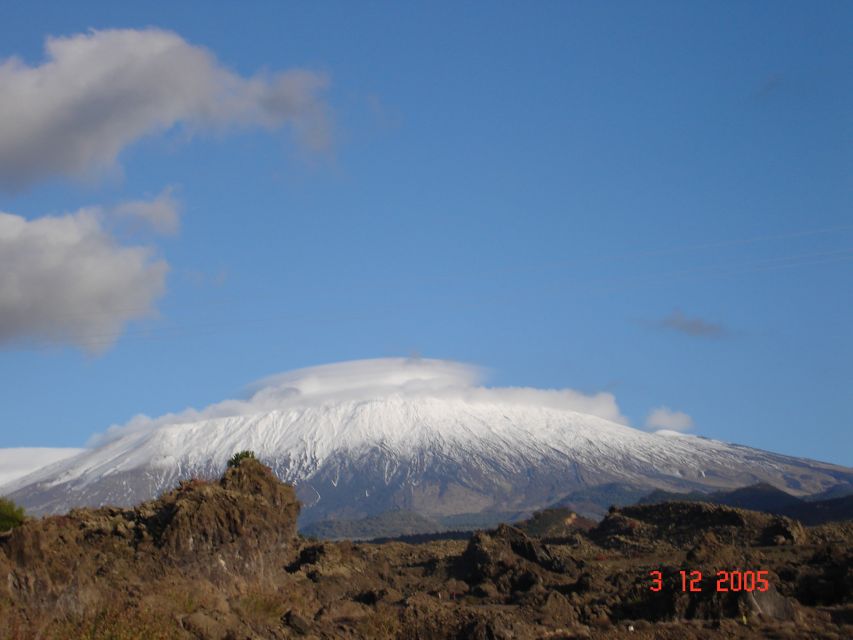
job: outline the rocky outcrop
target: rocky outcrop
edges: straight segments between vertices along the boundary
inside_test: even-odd
[[[470,583],[477,583],[487,580],[501,580],[505,578],[512,584],[522,583],[528,588],[540,580],[537,576],[543,571],[563,573],[568,569],[564,563],[551,555],[547,548],[536,539],[531,539],[519,529],[506,525],[501,525],[493,532],[477,532],[470,540],[459,562],[458,569],[460,577]]]
[[[296,522],[299,512],[299,505],[292,487],[281,483],[267,467],[252,459],[245,459],[237,466],[228,469],[218,483],[195,480],[184,482],[175,490],[154,501],[144,503],[131,512],[137,533],[137,542],[151,542],[164,552],[164,556],[173,560],[197,559],[214,554],[228,553],[244,559],[277,551],[290,545],[296,536]]]
[[[271,562],[293,554],[299,505],[292,488],[279,482],[269,469],[251,458],[228,470],[218,483],[195,480],[183,482],[177,489],[133,509],[105,508],[72,510],[69,514],[30,520],[0,541],[0,570],[4,569],[5,580],[0,580],[0,595],[31,610],[52,609],[61,612],[79,612],[108,603],[110,591],[158,580],[174,565],[188,576],[213,578],[222,583],[262,578]]]
[[[676,546],[694,545],[709,533],[730,544],[768,545],[773,544],[803,544],[807,539],[805,531],[801,524],[789,518],[713,504],[697,502],[666,502],[655,504],[613,508],[597,526],[589,531],[590,538],[605,546],[648,550],[663,541]]]

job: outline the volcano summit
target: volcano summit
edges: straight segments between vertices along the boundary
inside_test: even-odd
[[[43,468],[0,489],[35,514],[60,512],[74,506],[128,505],[154,497],[186,478],[218,476],[234,452],[250,449],[283,480],[294,484],[303,506],[302,524],[332,518],[359,518],[402,509],[435,519],[474,516],[499,521],[508,513],[526,512],[553,504],[572,492],[610,483],[674,491],[727,489],[764,481],[798,495],[814,493],[853,479],[853,469],[787,456],[695,436],[647,433],[625,425],[612,394],[585,395],[574,391],[483,387],[477,368],[448,361],[417,359],[383,359],[352,362],[302,369],[259,382],[247,400],[229,400],[199,411],[191,410],[154,419],[139,417],[94,439],[92,447],[74,457]]]

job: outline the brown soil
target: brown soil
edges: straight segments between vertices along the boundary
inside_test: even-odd
[[[295,534],[298,503],[291,488],[278,482],[269,470],[253,460],[245,460],[216,483],[190,481],[160,498],[131,509],[74,510],[67,515],[31,520],[0,539],[0,637],[69,639],[192,638],[230,639],[289,638],[537,639],[545,638],[853,638],[853,522],[805,528],[791,519],[700,503],[671,503],[615,509],[591,531],[559,529],[560,536],[532,537],[519,528],[505,526],[461,540],[446,540],[414,545],[391,541],[381,544],[309,541]],[[717,570],[767,571],[767,591],[716,592]],[[682,592],[680,570],[702,571],[701,592]],[[661,571],[662,590],[653,592],[651,571]]]

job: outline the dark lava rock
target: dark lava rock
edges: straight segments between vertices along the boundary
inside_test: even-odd
[[[798,522],[787,517],[781,516],[777,516],[762,530],[760,543],[766,545],[802,544],[807,541],[807,537],[804,527]]]
[[[174,558],[209,554],[231,544],[239,543],[242,552],[252,552],[290,544],[296,535],[296,521],[300,509],[293,488],[280,482],[268,467],[253,459],[245,459],[238,465],[228,469],[218,484],[195,480],[184,482],[175,490],[165,494],[156,500],[144,503],[136,509],[136,519],[152,537],[155,544],[164,549]]]
[[[299,634],[307,634],[311,629],[312,623],[307,619],[298,613],[292,610],[290,610],[283,615],[281,619],[283,624],[289,627]]]
[[[810,606],[821,605],[832,605],[849,601],[853,596],[853,550],[849,546],[843,549],[836,546],[824,546],[811,555],[808,564],[797,573],[795,592],[798,599],[803,603]]]
[[[287,571],[293,573],[300,570],[304,567],[316,564],[320,561],[327,552],[327,546],[323,543],[311,545],[301,549],[297,558],[292,563],[287,566]]]
[[[805,531],[800,523],[789,518],[702,502],[666,502],[657,504],[639,505],[612,509],[599,525],[589,532],[589,538],[604,547],[647,551],[660,545],[662,541],[677,547],[699,544],[711,533],[717,541],[726,544],[747,544],[762,545],[799,544],[806,541]]]
[[[551,572],[563,572],[566,568],[564,563],[552,556],[548,549],[537,540],[530,538],[519,529],[506,525],[500,525],[496,530],[489,532],[478,532],[471,538],[465,551],[461,556],[458,569],[462,578],[470,583],[477,583],[484,580],[497,578],[511,572],[521,574],[530,573],[530,567],[526,563]]]
[[[505,628],[498,621],[493,621],[475,620],[464,626],[460,631],[457,637],[461,639],[472,640],[512,640],[515,636],[512,631]]]
[[[197,638],[208,640],[226,640],[229,636],[229,631],[227,627],[207,614],[200,612],[195,612],[186,617],[183,621],[183,627]]]

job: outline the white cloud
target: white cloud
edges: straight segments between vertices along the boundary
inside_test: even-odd
[[[71,448],[6,448],[0,450],[0,486],[27,475],[41,468],[59,461],[64,460],[85,451],[85,449]]]
[[[83,209],[73,214],[45,217],[30,221],[20,216],[0,212],[0,345],[10,343],[45,342],[77,345],[91,352],[98,352],[111,345],[129,320],[149,315],[154,301],[164,292],[168,263],[154,257],[152,248],[140,246],[122,246],[102,227],[100,209]]]
[[[645,422],[645,426],[651,430],[657,430],[683,432],[691,429],[694,425],[692,418],[686,413],[679,411],[673,411],[669,407],[663,406],[655,409],[648,415]]]
[[[104,30],[46,40],[46,60],[38,66],[30,66],[15,57],[0,62],[0,188],[18,189],[54,175],[82,177],[112,166],[122,149],[142,136],[183,124],[191,131],[246,126],[274,129],[286,124],[291,126],[302,143],[313,149],[327,149],[332,140],[327,107],[318,95],[329,83],[324,75],[300,69],[243,77],[223,67],[207,49],[189,44],[174,33],[153,28],[142,30]]]
[[[242,400],[226,400],[199,410],[191,409],[153,419],[143,415],[137,416],[125,425],[111,427],[106,433],[95,436],[90,444],[96,447],[132,431],[142,431],[163,425],[297,408],[353,399],[364,400],[387,396],[455,398],[472,403],[497,402],[572,410],[597,416],[619,423],[628,424],[611,393],[586,394],[570,389],[547,390],[523,387],[500,388],[482,386],[483,370],[475,366],[451,361],[415,358],[389,358],[346,362],[297,370],[263,379],[250,388],[250,398]]]
[[[172,194],[173,189],[168,187],[152,200],[142,200],[126,201],[112,208],[111,212],[114,216],[149,226],[156,232],[167,235],[175,235],[179,228],[180,205]]]

